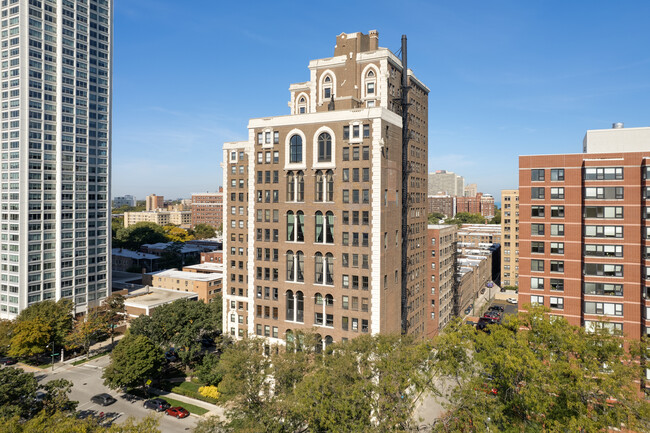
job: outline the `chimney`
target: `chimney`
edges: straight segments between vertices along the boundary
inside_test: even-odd
[[[376,30],[370,30],[369,33],[369,51],[374,51],[378,49],[378,31]]]
[[[612,124],[612,129],[623,129],[624,127],[624,123],[622,122],[617,122]]]

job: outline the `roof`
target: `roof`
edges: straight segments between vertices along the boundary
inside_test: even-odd
[[[160,257],[152,254],[145,253],[119,248],[112,248],[112,255],[116,256],[125,257],[136,259],[144,259],[155,260],[160,259]]]
[[[200,246],[198,245],[183,243],[180,253],[202,252],[206,252],[206,247]],[[151,250],[164,250],[170,246],[173,242],[165,243],[145,244],[141,247]]]
[[[195,264],[197,265],[184,266],[183,269],[193,269],[205,271],[210,271],[214,273],[219,272],[223,274],[225,271],[223,264],[219,263],[213,263],[205,262],[207,263]]]
[[[176,269],[170,269],[165,271],[155,272],[149,273],[149,275],[160,277],[174,278],[179,279],[189,280],[193,281],[206,282],[214,281],[222,279],[223,274],[217,273],[200,273],[192,272],[180,271]]]
[[[124,304],[127,306],[139,308],[150,308],[170,303],[180,299],[198,299],[198,294],[194,292],[181,292],[181,291],[148,286],[131,292],[127,295]]]

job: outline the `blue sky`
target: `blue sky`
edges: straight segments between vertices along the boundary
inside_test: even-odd
[[[650,126],[650,25],[650,1],[607,2],[590,0],[564,1],[371,1],[292,2],[288,1],[231,2],[208,0],[116,0],[115,5],[113,132],[113,196],[132,194],[139,198],[154,193],[168,198],[189,197],[192,192],[215,191],[221,183],[221,143],[246,139],[248,118],[288,114],[289,84],[309,80],[308,61],[332,56],[337,33],[379,30],[379,45],[397,52],[402,34],[406,34],[409,42],[409,66],[429,88],[429,171],[444,169],[453,171],[478,184],[479,190],[499,197],[501,189],[518,187],[518,154],[580,153],[585,130],[609,128],[613,122],[624,122],[626,127]]]

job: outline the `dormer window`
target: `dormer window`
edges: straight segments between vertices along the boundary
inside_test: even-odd
[[[299,100],[299,107],[298,105],[299,114],[303,114],[306,113],[306,101],[304,97],[301,97]]]
[[[375,93],[375,85],[376,83],[374,79],[375,78],[375,74],[373,70],[369,70],[366,77],[367,80],[366,85],[366,92],[368,96],[376,94]]]

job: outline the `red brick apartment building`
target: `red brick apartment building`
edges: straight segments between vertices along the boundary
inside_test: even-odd
[[[219,192],[215,193],[194,193],[191,197],[191,220],[192,228],[199,224],[206,224],[216,229],[223,223],[223,189],[221,186]]]
[[[296,332],[316,330],[325,345],[367,334],[407,332],[424,336],[427,313],[427,279],[426,264],[427,208],[428,88],[389,50],[378,46],[378,32],[338,34],[333,56],[309,62],[309,81],[290,85],[290,114],[250,119],[245,141],[224,144],[223,168],[225,205],[223,262],[227,273],[224,283],[224,332],[236,338],[257,334],[276,344],[294,340]],[[404,88],[409,102],[400,103]]]
[[[519,160],[520,228],[519,269],[519,306],[536,302],[551,308],[553,314],[565,316],[571,324],[584,326],[588,329],[600,327],[622,331],[629,339],[638,339],[650,331],[650,165],[650,128],[624,128],[616,123],[614,129],[588,131],[583,142],[584,154],[521,156]]]

